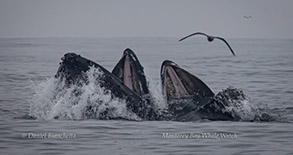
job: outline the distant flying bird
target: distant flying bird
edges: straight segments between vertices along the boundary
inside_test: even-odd
[[[252,16],[243,16],[243,18],[248,19],[252,18]]]
[[[226,40],[220,37],[211,36],[201,32],[198,32],[191,34],[180,39],[179,41],[181,41],[194,35],[202,35],[206,36],[208,41],[211,42],[215,39],[218,39],[224,41],[229,48],[233,55],[235,56],[235,54],[231,47]]]

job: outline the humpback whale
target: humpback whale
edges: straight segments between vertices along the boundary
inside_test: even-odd
[[[135,54],[131,49],[128,48],[124,50],[122,57],[113,69],[111,74],[113,74],[121,80],[127,86],[133,91],[140,96],[145,96],[149,94],[149,91],[145,75],[143,66],[140,64],[139,60]]]
[[[231,87],[215,95],[213,91],[199,78],[185,70],[175,63],[169,60],[165,60],[162,64],[160,74],[163,94],[168,108],[166,112],[161,113],[154,109],[154,103],[149,94],[148,84],[146,80],[143,68],[134,52],[130,49],[126,49],[118,63],[115,66],[112,73],[100,65],[92,61],[74,53],[66,53],[63,57],[55,77],[65,81],[65,87],[71,87],[71,85],[82,85],[88,82],[88,78],[85,73],[93,67],[104,74],[97,79],[101,87],[110,92],[112,97],[123,99],[126,101],[126,108],[134,113],[143,120],[164,120],[187,121],[193,121],[203,119],[213,120],[236,121],[241,120],[240,116],[235,115],[231,109],[236,102],[245,100],[246,98],[243,92],[237,89]],[[266,121],[271,119],[270,115],[264,114],[255,118],[262,121]],[[89,106],[87,110],[91,112],[94,107]]]
[[[161,77],[163,94],[165,95],[167,103],[169,107],[169,111],[175,116],[174,120],[187,121],[196,120],[200,119],[219,120],[232,120],[234,119],[231,113],[225,111],[225,107],[224,103],[216,102],[214,93],[212,91],[204,82],[195,76],[180,67],[175,63],[169,60],[165,60],[162,64],[161,69]]]
[[[208,35],[204,33],[200,32],[195,32],[197,33],[193,33],[180,39],[179,41],[182,41],[192,36],[197,35],[202,35],[206,36],[208,41],[211,42],[215,39],[218,39],[223,41],[228,47],[234,56],[235,56],[235,54],[233,50],[229,44],[224,38],[220,37],[219,37]]]
[[[64,61],[62,61],[55,76],[55,77],[65,81],[66,86],[69,87],[73,84],[81,85],[87,82],[87,77],[84,73],[88,71],[92,67],[96,68],[103,73],[103,76],[99,77],[98,81],[100,81],[100,85],[105,89],[110,91],[112,96],[117,98],[126,99],[127,108],[136,114],[143,120],[148,120],[152,119],[155,114],[149,102],[143,101],[141,97],[127,86],[117,77],[111,73],[106,69],[100,65],[92,61],[74,53],[67,53],[60,59]]]
[[[229,121],[238,121],[242,119],[238,114],[233,111],[233,107],[242,109],[243,105],[243,101],[247,100],[247,98],[243,91],[230,87],[220,92],[215,95],[213,92],[204,82],[194,75],[185,70],[175,63],[169,60],[165,60],[162,64],[161,69],[161,76],[162,90],[165,97],[168,105],[168,109],[172,116],[172,120],[181,121],[192,121],[202,119],[214,120]],[[250,119],[244,121],[270,121],[274,119],[274,118],[266,113],[259,112]]]

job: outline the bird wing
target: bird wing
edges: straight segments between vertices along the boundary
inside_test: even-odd
[[[235,56],[235,54],[231,47],[225,39],[220,37],[213,37],[219,39],[225,42],[226,44],[229,48],[233,55]]]
[[[202,35],[203,35],[207,37],[208,37],[208,35],[204,33],[200,32],[195,32],[197,33],[193,33],[180,39],[179,41],[181,41],[194,35],[199,35],[197,34]]]

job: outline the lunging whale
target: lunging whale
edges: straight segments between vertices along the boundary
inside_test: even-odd
[[[60,63],[57,73],[55,77],[65,81],[66,87],[70,87],[72,85],[81,85],[89,81],[85,73],[92,67],[98,69],[103,75],[99,77],[98,81],[101,87],[105,89],[110,91],[112,96],[116,98],[126,99],[127,108],[138,116],[144,120],[149,120],[153,118],[154,114],[152,106],[150,105],[151,103],[143,101],[141,97],[137,93],[132,90],[126,85],[117,77],[106,69],[100,65],[92,61],[74,53],[67,53],[60,59],[64,60]]]
[[[103,74],[97,80],[100,86],[109,91],[113,97],[122,99],[126,101],[126,105],[128,110],[134,113],[143,120],[164,120],[187,121],[193,121],[202,119],[215,120],[224,120],[237,121],[242,119],[231,110],[235,103],[245,100],[245,96],[243,92],[231,87],[215,95],[213,91],[199,78],[185,70],[175,63],[169,60],[165,60],[162,64],[160,74],[163,94],[168,108],[166,113],[161,113],[156,110],[154,101],[151,99],[150,92],[146,78],[142,66],[134,52],[130,49],[126,49],[123,53],[122,57],[115,66],[111,73],[100,65],[92,61],[74,53],[66,53],[63,57],[55,77],[65,81],[65,87],[71,87],[71,85],[82,85],[88,82],[87,72],[93,67],[101,72]],[[271,119],[267,114],[254,119],[263,120]],[[93,107],[89,106],[87,111],[94,111]]]
[[[161,80],[163,93],[166,99],[168,106],[168,110],[172,116],[172,120],[181,121],[193,121],[201,119],[215,120],[226,121],[238,121],[243,119],[238,113],[233,110],[233,108],[243,108],[243,103],[247,98],[243,91],[230,87],[220,92],[215,95],[212,91],[204,82],[194,75],[185,70],[175,63],[169,60],[165,60],[162,64],[161,69]],[[270,121],[274,119],[274,118],[266,113],[263,113],[259,111],[259,113],[255,113],[251,118],[244,120],[247,121]]]
[[[128,48],[124,50],[122,57],[116,65],[112,71],[112,75],[113,74],[117,77],[128,87],[138,95],[140,96],[144,96],[149,94],[149,91],[145,75],[143,66],[140,63],[137,57],[133,51]]]
[[[162,64],[161,69],[161,73],[162,89],[167,101],[170,112],[174,115],[174,120],[187,121],[196,120],[200,119],[219,120],[233,120],[235,119],[230,112],[224,110],[225,106],[224,103],[216,103],[214,98],[214,94],[210,88],[201,80],[187,71],[178,66],[177,64],[169,60],[165,60]]]

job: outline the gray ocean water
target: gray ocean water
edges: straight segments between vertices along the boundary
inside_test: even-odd
[[[293,39],[228,39],[237,56],[232,55],[227,47],[220,41],[208,42],[203,38],[194,38],[179,43],[177,38],[14,38],[0,40],[0,154],[293,154],[293,43]],[[111,71],[122,55],[124,48],[131,48],[137,55],[145,69],[148,80],[152,84],[151,91],[160,99],[160,92],[159,75],[161,63],[168,58],[201,79],[216,93],[230,86],[243,90],[249,98],[249,104],[254,105],[266,112],[277,117],[276,121],[268,122],[250,122],[210,121],[204,120],[193,122],[156,121],[127,121],[119,120],[75,119],[66,118],[57,120],[45,115],[35,120],[25,118],[24,115],[32,114],[32,107],[37,107],[45,112],[51,101],[46,101],[51,89],[51,81],[57,70],[61,57],[67,52],[75,52],[98,63]],[[66,109],[57,109],[59,113],[66,113]]]

